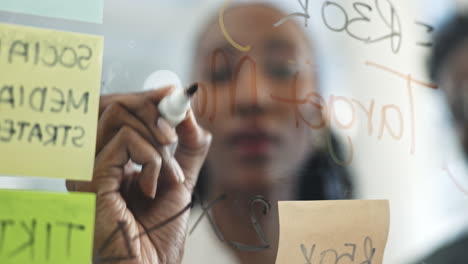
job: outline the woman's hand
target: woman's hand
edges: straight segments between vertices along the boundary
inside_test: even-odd
[[[143,263],[152,264],[181,263],[187,229],[192,192],[197,180],[199,171],[205,159],[211,140],[211,135],[197,124],[193,114],[190,110],[186,119],[174,130],[159,115],[157,105],[162,98],[170,93],[171,88],[148,92],[105,96],[101,96],[97,137],[96,156],[92,182],[67,182],[68,189],[73,191],[92,192],[97,194],[94,248],[94,263]],[[173,158],[168,145],[174,142],[179,141]],[[141,172],[135,169],[130,160],[143,166]]]

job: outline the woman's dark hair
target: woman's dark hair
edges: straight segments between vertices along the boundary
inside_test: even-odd
[[[352,184],[349,170],[345,167],[334,161],[327,147],[312,154],[308,161],[305,165],[300,174],[299,190],[297,200],[326,200],[347,199],[351,198],[352,192]],[[331,133],[331,144],[337,155],[340,160],[344,160],[340,145],[335,136]]]
[[[447,22],[442,25],[435,35],[433,42],[433,50],[431,56],[429,60],[429,72],[431,77],[434,81],[438,81],[438,74],[445,61],[463,42],[463,41],[468,40],[468,16],[465,14],[456,14],[454,17],[450,18]]]
[[[352,186],[349,172],[347,168],[336,163],[326,149],[322,149],[313,153],[300,171],[300,176],[299,187],[296,200],[326,200],[347,199],[351,198],[352,192]],[[194,197],[196,203],[196,199],[206,199],[207,185],[208,176],[205,168],[202,168],[195,190],[196,195]],[[342,159],[342,153],[340,149],[339,144],[335,136],[331,135],[331,140],[333,148],[338,153],[338,157]]]

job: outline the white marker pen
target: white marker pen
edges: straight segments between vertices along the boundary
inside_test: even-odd
[[[169,86],[175,86],[174,91],[169,95],[163,98],[158,105],[158,110],[160,114],[172,127],[175,127],[186,118],[187,112],[190,108],[190,101],[194,94],[198,89],[198,84],[192,84],[188,89],[183,89],[180,79],[174,72],[166,70],[160,70],[154,72],[148,76],[144,82],[143,89],[144,91],[153,90],[157,90]],[[169,146],[170,152],[173,156],[177,145],[177,142]],[[139,172],[143,167],[139,164],[133,163],[133,165]]]
[[[181,122],[185,119],[187,112],[190,107],[190,101],[193,96],[198,89],[198,85],[193,83],[190,87],[185,90],[180,89],[176,89],[169,95],[163,98],[158,105],[158,109],[161,115],[165,119],[173,126],[175,127]]]
[[[166,86],[172,85],[176,87],[172,93],[161,100],[158,106],[158,109],[162,117],[170,123],[174,127],[175,127],[186,118],[186,114],[190,107],[190,100],[194,94],[198,89],[198,85],[196,84],[191,85],[188,89],[184,90],[182,87],[180,80],[176,74],[167,70],[160,70],[152,73],[145,81],[143,87],[144,90],[156,90]]]

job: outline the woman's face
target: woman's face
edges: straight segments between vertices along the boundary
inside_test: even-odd
[[[194,66],[194,77],[203,86],[195,98],[194,108],[202,125],[212,132],[213,140],[206,164],[210,175],[215,175],[214,180],[228,187],[252,189],[280,181],[284,183],[300,168],[309,156],[318,137],[315,132],[302,121],[301,116],[312,124],[322,114],[310,104],[295,107],[294,92],[297,99],[303,99],[307,93],[316,91],[317,80],[311,64],[306,62],[313,59],[309,43],[301,27],[290,21],[276,28],[273,24],[286,15],[275,9],[262,5],[247,5],[229,9],[224,13],[224,23],[228,34],[236,42],[243,46],[250,45],[250,51],[242,52],[229,43],[218,23],[218,18],[209,24],[201,36]],[[278,98],[286,99],[281,103]],[[300,115],[295,109],[300,109]]]
[[[450,107],[454,117],[457,131],[465,152],[465,155],[468,156],[468,80],[468,38],[447,60],[447,61],[441,72],[441,87],[445,90]]]

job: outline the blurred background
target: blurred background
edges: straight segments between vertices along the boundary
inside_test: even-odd
[[[325,101],[332,95],[343,96],[358,101],[367,107],[374,101],[375,105],[372,120],[373,132],[368,132],[368,117],[360,108],[338,103],[336,108],[338,119],[343,123],[349,123],[355,110],[356,118],[354,125],[347,130],[332,125],[345,143],[349,136],[353,144],[354,159],[350,165],[356,190],[354,199],[389,199],[391,208],[391,225],[384,263],[408,263],[425,255],[441,245],[468,231],[468,195],[462,191],[468,190],[468,170],[454,137],[448,113],[440,91],[416,83],[412,83],[412,104],[406,80],[402,77],[376,66],[382,66],[426,83],[431,82],[426,72],[427,57],[430,51],[431,33],[426,30],[430,27],[436,28],[456,10],[466,10],[467,1],[436,0],[385,0],[381,1],[361,0],[373,8],[370,19],[377,22],[361,27],[357,22],[352,29],[356,35],[377,37],[389,33],[385,20],[390,21],[392,6],[400,24],[394,28],[401,35],[374,43],[367,43],[352,38],[346,33],[338,33],[328,29],[322,17],[321,9],[325,0],[314,0],[309,3],[310,18],[306,29],[311,35],[319,51],[318,65]],[[0,22],[100,35],[105,36],[105,44],[101,94],[141,90],[145,78],[152,72],[159,69],[171,70],[179,74],[185,85],[195,81],[189,78],[194,40],[201,24],[216,13],[224,0],[178,0],[174,1],[152,0],[105,0],[103,25],[4,12],[0,12]],[[5,176],[0,177],[0,188],[32,189],[65,191],[64,182],[60,180]],[[404,127],[400,141],[395,139],[386,132],[379,138],[384,105],[393,105],[400,109]],[[343,24],[343,15],[339,9],[327,8],[325,14],[325,21],[332,27],[338,27]],[[358,16],[352,5],[355,1],[335,0],[347,10],[349,18]],[[391,126],[398,123],[398,116],[394,112],[387,118]],[[296,7],[301,12],[299,2],[290,0],[283,0]],[[345,151],[349,154],[348,145],[344,143]],[[382,12],[378,14],[376,2]]]

